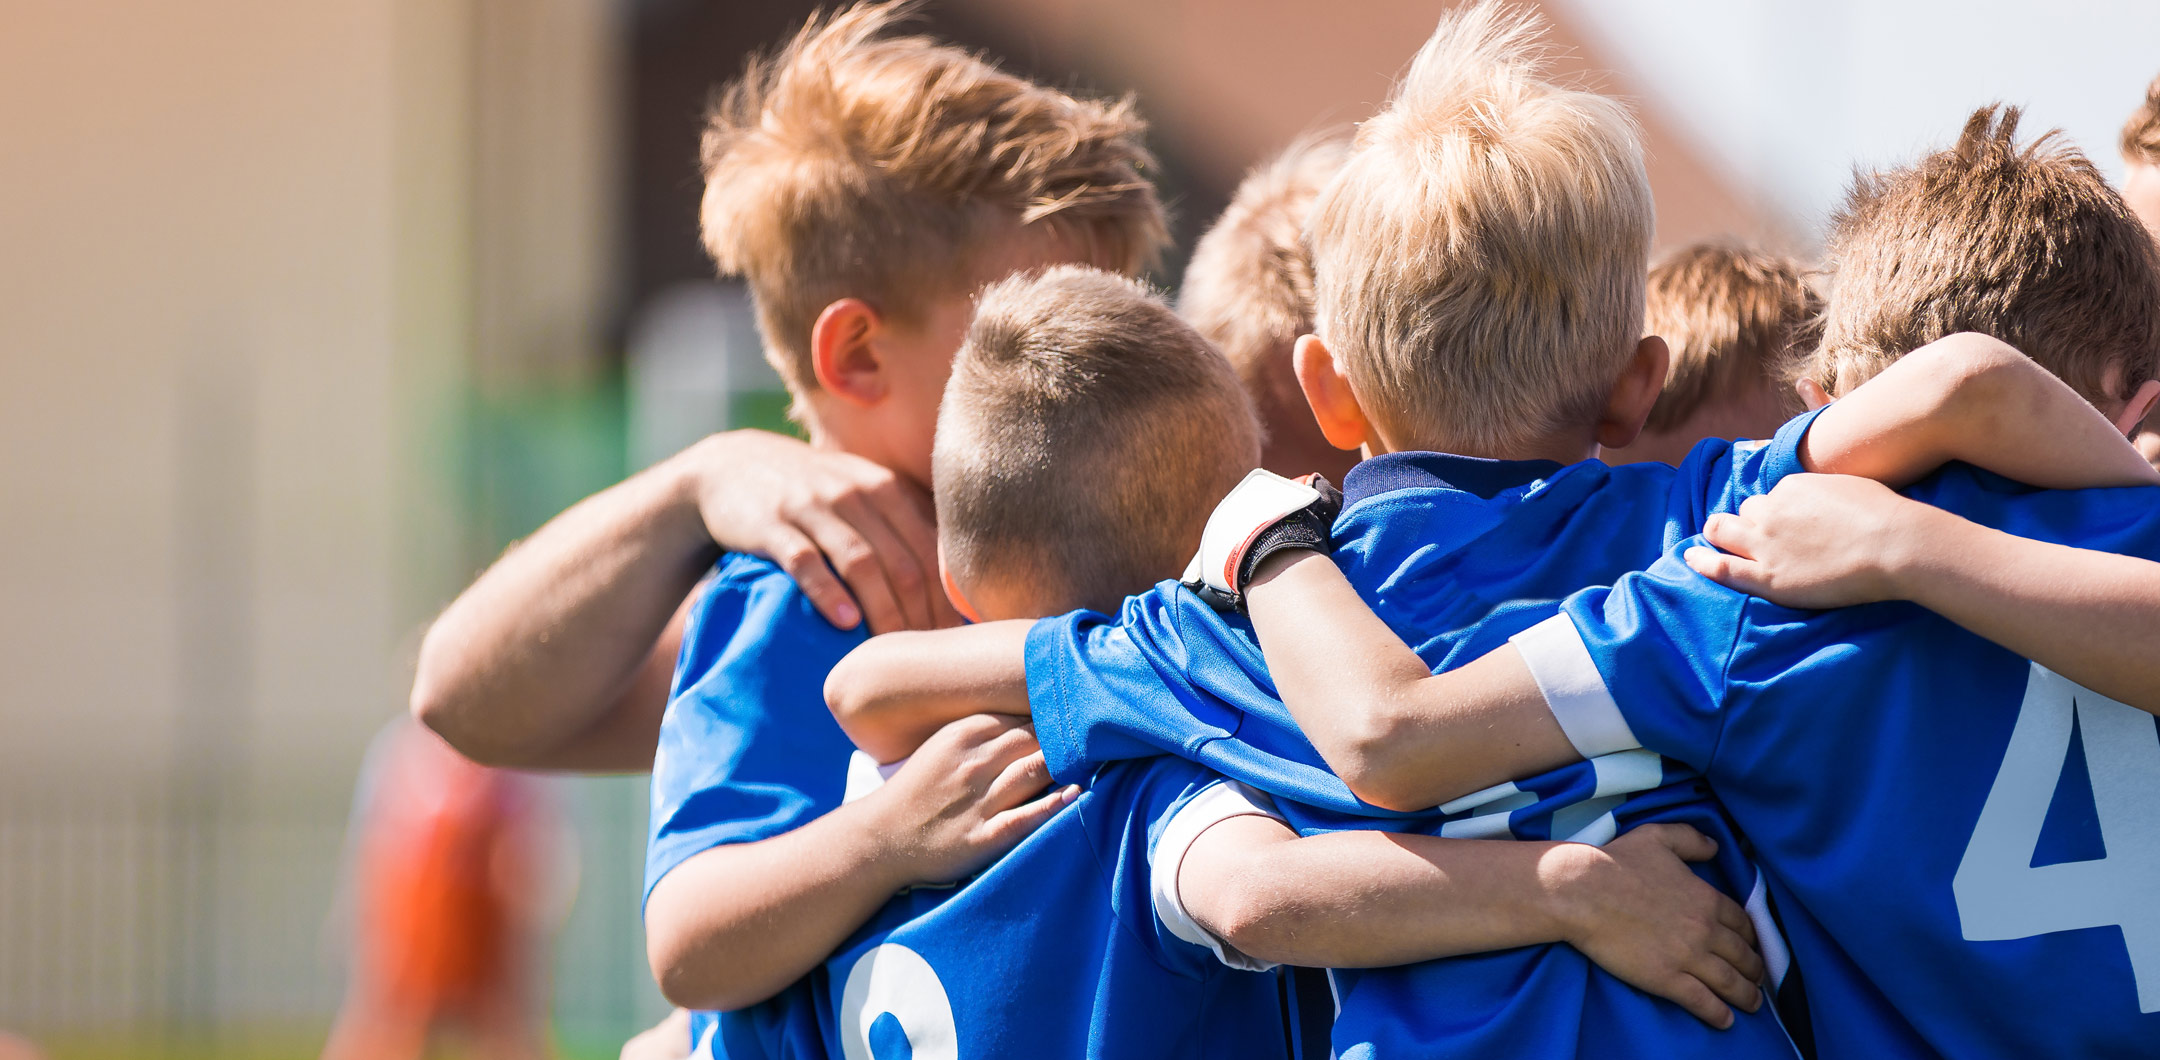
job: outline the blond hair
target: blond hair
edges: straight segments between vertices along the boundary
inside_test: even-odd
[[[2021,148],[2015,139],[2020,109],[1991,104],[1972,113],[1955,145],[1901,169],[1857,175],[1846,202],[1834,218],[1826,255],[1834,277],[1824,306],[1822,344],[1807,373],[1833,395],[1857,386],[1915,348],[1955,332],[1981,331],[2019,348],[2096,404],[2125,398],[2160,368],[2160,265],[2151,236],[2086,157],[2052,131]]]
[[[2127,160],[2148,165],[2160,165],[2160,76],[2147,87],[2143,102],[2126,122],[2121,134],[2120,145],[2123,157]]]
[[[1619,101],[1546,81],[1536,15],[1487,2],[1449,14],[1419,52],[1387,107],[1361,127],[1344,170],[1317,203],[1309,232],[1315,262],[1318,332],[1337,355],[1375,426],[1421,445],[1442,441],[1457,451],[1496,453],[1535,437],[1593,420],[1641,335],[1644,286],[1654,210],[1635,123]]]
[[[1233,362],[1249,390],[1259,390],[1261,374],[1274,369],[1280,349],[1314,328],[1313,262],[1304,240],[1305,224],[1320,193],[1341,168],[1350,146],[1347,135],[1306,137],[1250,171],[1235,190],[1224,212],[1197,242],[1185,272],[1178,303],[1179,313]]]
[[[1195,550],[1209,510],[1259,459],[1258,425],[1230,364],[1141,283],[1087,267],[1063,266],[1001,280],[984,291],[944,394],[932,457],[941,550],[956,577],[970,581],[990,572],[1020,571],[1073,606],[1113,612],[1123,598],[1178,573]]]
[[[1022,226],[1044,224],[1080,240],[1099,263],[1132,273],[1152,262],[1168,238],[1163,210],[1145,172],[1153,166],[1132,101],[1083,101],[999,70],[979,57],[921,36],[883,36],[912,3],[860,4],[807,24],[778,54],[754,59],[711,108],[700,148],[705,188],[700,217],[703,242],[721,273],[746,277],[771,361],[798,395],[816,388],[808,350],[811,327],[826,305],[843,297],[862,297],[884,313],[908,321],[926,299],[965,288],[972,252]]]
[[[1663,337],[1672,349],[1666,381],[1646,423],[1646,431],[1661,432],[1676,430],[1710,402],[1765,389],[1787,392],[1783,384],[1795,372],[1796,342],[1820,308],[1820,297],[1810,288],[1799,262],[1787,257],[1726,243],[1708,242],[1686,246],[1666,256],[1650,270],[1646,291],[1645,332]],[[1788,411],[1800,412],[1795,396]]]

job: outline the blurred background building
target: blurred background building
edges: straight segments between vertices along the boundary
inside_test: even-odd
[[[0,1026],[28,1033],[61,1056],[302,1056],[318,1049],[341,988],[340,869],[354,777],[370,737],[403,708],[419,634],[430,616],[502,547],[575,499],[726,424],[779,425],[782,403],[735,288],[715,283],[695,238],[696,136],[707,93],[810,13],[796,0],[195,0],[29,0],[0,17]],[[1665,246],[1728,232],[1804,251],[1855,162],[1891,162],[1951,137],[1971,106],[1995,98],[2030,104],[2029,130],[2061,125],[2114,174],[2114,132],[2160,64],[2160,5],[1949,0],[1552,0],[1560,64],[1642,104]],[[937,0],[923,25],[1063,86],[1140,96],[1185,247],[1246,167],[1307,129],[1366,115],[1446,4],[1408,0]],[[557,781],[578,827],[581,886],[556,950],[552,1011],[565,1053],[603,1057],[664,1010],[646,974],[637,911],[645,813],[641,779]]]

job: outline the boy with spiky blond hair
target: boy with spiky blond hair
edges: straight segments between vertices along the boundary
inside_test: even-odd
[[[1700,440],[1766,438],[1802,408],[1791,382],[1806,327],[1821,305],[1798,264],[1790,258],[1733,244],[1709,241],[1684,247],[1666,256],[1650,270],[1646,302],[1645,330],[1666,339],[1671,352],[1667,378],[1640,436],[1626,447],[1604,451],[1608,463],[1654,460],[1677,465]]]
[[[1266,434],[1260,465],[1285,476],[1317,473],[1338,480],[1356,460],[1356,454],[1333,448],[1321,434],[1299,389],[1291,358],[1297,337],[1312,331],[1314,298],[1312,260],[1303,235],[1314,202],[1340,168],[1349,148],[1348,136],[1309,136],[1252,169],[1237,187],[1223,213],[1196,244],[1180,290],[1179,311],[1206,338],[1230,358],[1253,401]]]
[[[714,106],[703,141],[702,238],[721,271],[746,278],[768,351],[815,446],[856,455],[927,488],[937,407],[979,288],[1015,271],[1073,261],[1133,272],[1156,255],[1165,238],[1163,213],[1144,172],[1151,164],[1131,104],[1086,101],[1025,81],[949,45],[889,32],[905,5],[858,5],[809,23],[778,53],[755,60]],[[806,974],[900,889],[951,882],[1011,847],[1065,803],[1066,792],[1051,792],[1031,733],[1012,723],[958,725],[874,791],[865,790],[863,765],[822,704],[825,672],[866,634],[826,623],[787,572],[757,555],[725,554],[689,609],[655,759],[645,914],[651,965],[665,995],[693,1012],[692,1032],[702,1056],[824,1050]]]

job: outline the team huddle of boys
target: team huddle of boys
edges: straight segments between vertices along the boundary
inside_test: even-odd
[[[2160,250],[2088,160],[2052,136],[2019,141],[2016,109],[1979,109],[1950,148],[1860,179],[1826,235],[1820,288],[1795,261],[1723,243],[1684,249],[1650,269],[1654,208],[1635,123],[1624,103],[1551,78],[1533,16],[1488,2],[1447,13],[1382,108],[1348,135],[1309,138],[1254,171],[1195,250],[1175,309],[1137,279],[1169,239],[1132,103],[1091,101],[1020,79],[952,46],[894,32],[892,5],[861,5],[813,22],[728,89],[705,132],[702,236],[720,270],[748,282],[766,345],[812,438],[933,486],[941,575],[965,626],[877,636],[828,624],[775,562],[727,554],[692,602],[655,761],[645,909],[656,977],[691,1016],[694,1055],[718,1057],[2160,1057],[2160,730],[2146,653],[2105,634],[2151,616],[2031,607],[2015,574],[2160,559],[2160,479],[2129,441],[2160,390]],[[746,989],[702,928],[717,888],[842,888],[868,895],[769,929],[827,956],[786,986]],[[913,806],[884,786],[970,788],[980,809],[931,826],[893,826]],[[850,379],[849,328],[892,332],[875,385]],[[789,871],[791,833],[847,854],[845,878]],[[2123,139],[2133,163],[2160,164],[2160,118],[2151,99]],[[700,854],[751,842],[771,845],[757,873],[701,871]],[[1848,574],[1810,580],[1812,542],[1851,540]]]

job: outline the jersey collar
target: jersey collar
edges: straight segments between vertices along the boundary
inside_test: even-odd
[[[1357,464],[1347,473],[1343,487],[1345,506],[1382,494],[1410,488],[1441,488],[1467,492],[1487,501],[1502,492],[1550,477],[1566,466],[1551,460],[1499,460],[1433,452],[1399,452],[1380,455]]]

